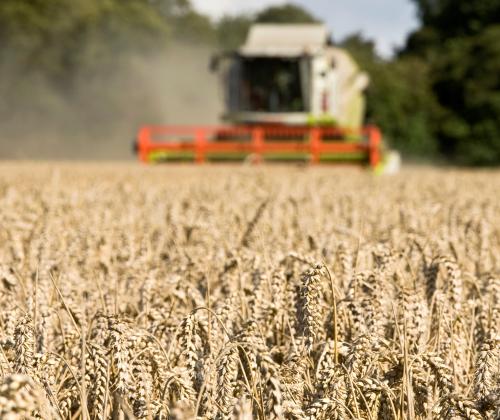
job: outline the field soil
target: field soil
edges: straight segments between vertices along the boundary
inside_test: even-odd
[[[500,171],[472,171],[418,167],[405,169],[397,176],[376,176],[364,169],[292,166],[144,166],[128,163],[7,163],[0,163],[0,419],[10,419],[382,419],[500,419]]]

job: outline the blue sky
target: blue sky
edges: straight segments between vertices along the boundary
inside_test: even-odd
[[[408,33],[418,25],[415,8],[410,0],[295,0],[295,3],[303,5],[319,18],[325,21],[332,32],[334,39],[338,40],[353,32],[360,32],[376,41],[378,51],[385,56],[390,56],[395,46],[402,45]],[[242,12],[252,12],[269,5],[286,3],[286,1],[274,0],[191,0],[198,10],[207,13],[215,19],[225,14],[232,14]]]

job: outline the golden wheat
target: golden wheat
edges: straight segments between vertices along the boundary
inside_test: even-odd
[[[0,411],[1,419],[305,419],[497,419],[500,415],[500,206],[500,173],[411,168],[394,177],[380,178],[356,169],[281,167],[142,167],[129,165],[57,164],[3,164],[0,168]]]

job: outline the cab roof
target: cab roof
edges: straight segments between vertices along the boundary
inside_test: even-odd
[[[241,56],[262,56],[293,57],[300,56],[305,54],[314,55],[322,51],[328,43],[329,37],[329,33],[326,27],[322,24],[253,24],[250,29],[245,43],[238,51]]]

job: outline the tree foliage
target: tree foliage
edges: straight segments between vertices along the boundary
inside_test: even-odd
[[[401,57],[414,57],[427,61],[430,71],[429,83],[439,107],[432,129],[440,152],[459,163],[492,165],[500,163],[500,81],[500,3],[496,0],[413,0],[417,5],[421,19],[422,26],[410,36]]]
[[[169,29],[161,15],[142,0],[109,0],[105,2],[94,0],[3,0],[0,4],[0,40],[4,53],[3,58],[28,72],[39,71],[57,79],[64,78],[88,66],[96,65],[112,51],[127,49],[139,51],[146,49],[163,41],[168,37]]]
[[[343,41],[342,45],[350,51],[365,70],[371,75],[372,83],[368,90],[368,118],[381,126],[388,141],[395,147],[407,155],[444,158],[455,163],[479,165],[492,165],[500,163],[500,37],[500,3],[495,0],[413,0],[417,5],[422,25],[409,36],[405,47],[391,60],[383,60],[376,56],[373,44],[358,35],[352,36]]]
[[[217,29],[217,36],[219,44],[223,49],[230,50],[235,49],[240,46],[244,42],[249,29],[252,23],[256,22],[261,23],[313,23],[318,22],[316,18],[305,9],[297,5],[291,4],[276,6],[271,6],[262,10],[255,15],[244,14],[229,16],[225,16],[218,22]]]
[[[176,39],[193,42],[214,43],[216,39],[214,28],[209,19],[193,10],[188,0],[30,0],[1,0],[0,5],[0,46],[3,52],[0,65],[19,69],[27,73],[36,73],[58,84],[67,84],[77,75],[101,66],[123,54],[146,54],[166,46],[169,40]]]
[[[441,150],[448,155],[454,156],[459,162],[475,164],[494,164],[500,162],[500,25],[492,25],[477,35],[450,39],[443,47],[446,53],[436,59],[433,65],[433,88],[439,102],[444,109],[436,130],[440,143]]]
[[[384,60],[377,56],[374,43],[366,39],[360,34],[355,34],[348,37],[341,42],[341,46],[350,52],[363,70],[369,74],[371,80],[367,93],[367,120],[380,126],[388,143],[407,155],[427,157],[432,156],[436,151],[435,142],[430,128],[433,112],[436,106],[429,84],[429,69],[424,61],[413,58],[389,61]]]
[[[312,14],[305,9],[297,5],[290,4],[279,6],[272,6],[265,9],[257,14],[255,21],[261,23],[314,23],[318,21]]]
[[[422,24],[422,29],[433,28],[440,37],[442,39],[449,37],[455,37],[478,34],[482,32],[486,26],[498,23],[500,20],[500,3],[496,0],[411,0],[416,4]]]
[[[240,15],[230,16],[225,16],[218,22],[217,29],[217,39],[220,47],[225,50],[234,50],[243,44],[246,38],[249,29],[254,20],[252,16],[244,14]]]

